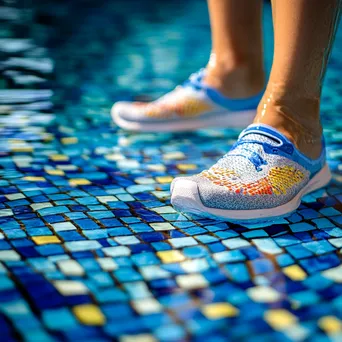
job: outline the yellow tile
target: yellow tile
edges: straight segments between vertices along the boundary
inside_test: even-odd
[[[33,150],[34,149],[30,146],[21,146],[23,147],[17,146],[19,147],[11,147],[11,152],[32,152]]]
[[[159,183],[171,183],[173,179],[173,177],[169,176],[159,176],[161,177],[156,177],[156,181]]]
[[[46,173],[50,175],[63,176],[65,174],[63,170],[49,169],[45,171]]]
[[[17,139],[9,139],[8,142],[10,144],[22,144],[23,142],[23,140]]]
[[[66,137],[61,139],[62,144],[68,145],[70,144],[74,144],[78,142],[78,139],[75,137]]]
[[[185,158],[185,156],[183,152],[177,151],[173,151],[175,152],[168,152],[163,155],[163,158],[168,160],[183,159]]]
[[[46,182],[46,179],[43,177],[27,176],[28,177],[24,177],[23,179],[28,181],[39,182]]]
[[[157,340],[150,334],[140,334],[136,335],[124,335],[120,336],[119,341],[122,342],[156,342]]]
[[[287,275],[290,278],[295,281],[301,281],[305,279],[306,279],[307,275],[299,265],[293,265],[283,268],[283,273]]]
[[[56,138],[55,137],[54,135],[49,133],[45,133],[43,136],[43,139],[45,142],[52,141]]]
[[[69,184],[73,186],[82,185],[88,185],[92,183],[88,180],[83,178],[78,178],[80,179],[71,179],[69,180]]]
[[[166,251],[161,251],[157,252],[158,257],[162,260],[163,263],[172,263],[179,262],[185,260],[185,258],[183,254],[178,250],[170,250]]]
[[[101,311],[100,311],[99,307],[93,304],[81,304],[83,305],[78,305],[73,307],[73,311],[75,315],[80,322],[85,325],[104,325],[105,323],[105,317]]]
[[[166,166],[162,164],[149,164],[148,166],[147,164],[147,169],[154,171],[164,171],[166,170]]]
[[[237,316],[239,312],[239,310],[230,304],[228,303],[212,303],[214,304],[209,304],[203,307],[202,311],[205,316],[209,319],[218,319]]]
[[[57,243],[61,243],[60,239],[56,236],[53,235],[49,236],[36,236],[32,237],[32,240],[38,245],[48,244]]]
[[[328,334],[332,334],[342,332],[342,323],[337,317],[333,316],[325,316],[321,318],[320,318],[318,322],[319,327],[323,330],[327,332]]]
[[[189,170],[193,170],[197,169],[197,166],[194,164],[178,164],[177,166],[179,170],[185,171]]]
[[[288,311],[284,309],[273,309],[275,310],[270,310],[265,313],[265,320],[273,329],[277,330],[281,330],[289,328],[297,322],[297,318],[293,314]]]
[[[52,154],[54,155],[50,155],[50,159],[54,161],[68,161],[69,159],[69,157],[65,155],[59,154]]]
[[[152,178],[141,177],[137,177],[134,181],[138,184],[144,184],[142,185],[150,184],[154,184],[156,183],[154,179]]]

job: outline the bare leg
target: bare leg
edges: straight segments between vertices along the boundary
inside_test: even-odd
[[[322,83],[333,40],[340,14],[341,0],[272,0],[272,7],[274,24],[275,49],[272,70],[265,94],[259,106],[255,122],[269,124],[284,133],[303,153],[312,158],[317,158],[321,150],[321,139],[322,129],[320,121],[320,100]]]
[[[210,60],[207,66],[207,74],[205,82],[219,90],[224,94],[232,98],[242,98],[255,95],[263,89],[264,84],[263,56],[261,23],[262,9],[262,0],[208,0],[208,3],[212,34],[212,51]]]

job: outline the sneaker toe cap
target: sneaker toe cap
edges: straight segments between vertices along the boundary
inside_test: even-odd
[[[112,115],[115,122],[115,119],[119,118],[128,120],[133,118],[133,115],[136,110],[135,111],[134,105],[132,102],[120,101],[114,104],[111,110]]]
[[[207,208],[230,210],[239,210],[262,209],[270,208],[281,204],[285,200],[284,196],[263,195],[255,196],[239,194],[229,191],[223,186],[216,185],[204,178],[196,175],[191,177],[180,177],[175,179],[172,184],[171,190],[173,201],[177,197],[178,208],[182,206],[180,198],[184,201],[184,199],[189,198],[200,206],[199,207],[203,206]]]

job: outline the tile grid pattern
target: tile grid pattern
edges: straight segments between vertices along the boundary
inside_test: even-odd
[[[95,76],[79,93],[71,87],[76,76],[68,68],[72,63],[67,61],[54,100],[50,82],[54,61],[29,37],[22,38],[23,21],[29,13],[13,8],[6,8],[1,11],[1,19],[7,26],[0,39],[0,71],[4,79],[0,85],[0,293],[0,331],[5,341],[109,341],[115,339],[122,341],[223,341],[229,340],[254,341],[336,341],[342,338],[342,271],[341,264],[342,230],[341,151],[341,134],[340,111],[342,36],[339,31],[327,77],[322,108],[330,165],[334,174],[334,182],[325,190],[306,197],[298,211],[289,218],[280,220],[271,226],[263,225],[248,227],[201,219],[191,219],[174,211],[169,202],[169,183],[179,174],[198,172],[216,160],[236,138],[237,131],[203,131],[189,135],[128,135],[109,126],[108,108],[111,103],[106,92],[96,88]],[[114,8],[108,5],[102,12],[106,22],[106,9],[113,12]],[[64,106],[60,93],[67,98]],[[88,57],[95,64],[96,55]],[[187,40],[194,33],[188,32]],[[152,34],[146,26],[146,34]],[[176,44],[185,44],[179,39]],[[52,101],[56,104],[53,112]]]

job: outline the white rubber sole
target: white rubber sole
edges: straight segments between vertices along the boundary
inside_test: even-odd
[[[206,118],[199,118],[201,117],[185,119],[180,118],[179,120],[172,122],[164,121],[151,123],[147,122],[129,121],[122,118],[119,114],[114,105],[111,110],[111,115],[113,120],[119,127],[130,131],[141,132],[174,132],[189,131],[198,129],[211,127],[212,128],[218,127],[223,128],[227,127],[234,128],[238,128],[245,127],[251,124],[256,113],[256,110],[251,110],[235,112],[221,112]]]
[[[171,185],[171,202],[175,209],[186,214],[194,214],[200,216],[215,218],[233,221],[243,221],[264,219],[265,220],[271,220],[275,218],[284,217],[296,210],[300,205],[302,197],[309,193],[325,186],[331,181],[331,174],[328,165],[325,165],[320,172],[313,177],[308,183],[292,200],[285,204],[277,207],[271,208],[251,210],[230,210],[210,208],[203,205],[199,195],[197,183],[193,181],[184,179],[174,180]]]

